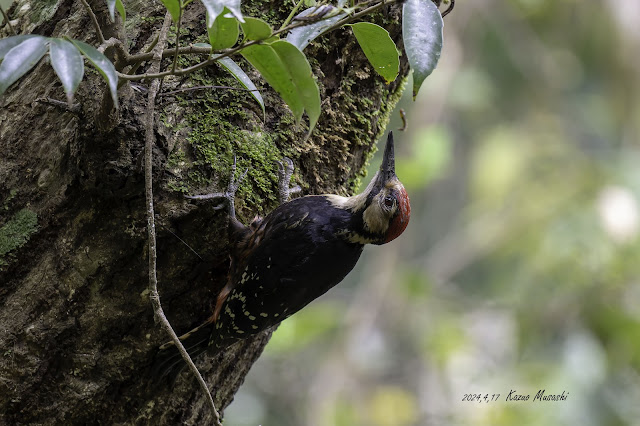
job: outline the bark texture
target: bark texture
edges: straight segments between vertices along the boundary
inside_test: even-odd
[[[174,384],[154,381],[149,372],[158,348],[167,338],[155,323],[147,292],[147,264],[144,193],[141,155],[144,143],[142,120],[145,110],[144,86],[127,84],[120,89],[120,111],[108,111],[103,80],[89,68],[76,99],[81,111],[70,112],[41,100],[45,98],[64,99],[63,89],[45,60],[0,98],[0,424],[207,424],[211,416],[194,379],[185,368]],[[228,258],[224,211],[186,202],[181,194],[224,189],[232,156],[237,154],[239,166],[252,168],[238,196],[239,217],[249,219],[257,212],[265,213],[275,206],[276,180],[272,159],[287,154],[297,165],[295,178],[306,194],[328,192],[347,194],[353,189],[401,89],[401,83],[384,84],[371,68],[347,29],[341,28],[306,49],[321,88],[323,110],[317,130],[304,142],[305,126],[293,127],[290,113],[271,89],[265,87],[266,120],[246,92],[193,92],[161,98],[156,123],[159,143],[154,153],[159,259],[159,290],[166,313],[179,335],[207,318],[227,272]],[[56,37],[68,36],[97,45],[90,19],[79,0],[36,2],[19,0],[8,12],[18,31]],[[267,333],[236,345],[213,359],[205,354],[196,360],[221,411],[228,405],[270,337]],[[149,45],[162,21],[163,14],[156,2],[127,1],[126,37],[133,52]],[[167,78],[164,91],[199,84],[234,84],[222,70],[213,67],[187,79]],[[288,13],[281,2],[243,1],[244,13],[280,23]],[[125,28],[110,22],[104,0],[89,0],[107,37],[125,37]],[[401,47],[398,7],[391,7],[376,16]],[[194,3],[185,15],[183,29],[200,34],[205,10]],[[409,70],[403,60],[399,83]]]

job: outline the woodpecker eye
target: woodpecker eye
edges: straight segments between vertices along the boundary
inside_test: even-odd
[[[389,208],[390,208],[394,205],[394,201],[395,201],[393,197],[389,195],[387,195],[384,199],[384,205]]]

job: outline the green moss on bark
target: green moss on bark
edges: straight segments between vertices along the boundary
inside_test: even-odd
[[[36,213],[27,209],[23,209],[18,212],[0,228],[0,269],[9,264],[12,252],[21,247],[28,242],[32,234],[36,232],[38,228],[38,219]]]

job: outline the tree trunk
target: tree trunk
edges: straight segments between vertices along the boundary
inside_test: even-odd
[[[174,384],[154,380],[149,371],[160,344],[169,339],[155,322],[148,296],[147,250],[142,161],[146,96],[143,85],[124,85],[120,90],[120,111],[105,114],[105,82],[88,66],[76,100],[80,111],[72,112],[48,102],[45,98],[64,99],[63,89],[45,59],[0,99],[0,423],[79,424],[105,423],[206,424],[212,417],[193,376],[184,368]],[[267,110],[266,119],[246,92],[218,90],[183,92],[158,98],[156,117],[157,144],[154,154],[155,203],[158,227],[159,291],[167,315],[179,335],[206,319],[225,279],[228,263],[225,211],[187,202],[182,194],[211,192],[226,187],[234,154],[240,170],[250,169],[238,195],[237,211],[243,221],[267,212],[276,205],[276,159],[289,155],[297,166],[294,178],[306,194],[329,192],[346,194],[353,190],[399,95],[409,67],[402,61],[399,80],[387,86],[373,70],[347,29],[338,29],[305,50],[320,84],[324,108],[318,126],[307,141],[305,124],[298,126],[278,96],[255,73],[250,75],[263,89]],[[88,15],[79,0],[39,2],[19,0],[7,11],[17,31],[55,37],[66,36],[99,45]],[[270,337],[266,333],[233,346],[218,357],[201,356],[196,360],[221,411],[227,406]],[[127,0],[127,36],[133,52],[147,48],[162,23],[163,13],[157,2]],[[236,85],[226,72],[216,66],[186,78],[165,78],[162,91],[204,84]],[[281,23],[289,12],[280,2],[243,1],[243,13]],[[120,22],[110,23],[105,0],[89,0],[107,38],[124,36]],[[375,16],[401,48],[398,7],[391,7]],[[202,34],[205,10],[196,2],[186,11],[182,27],[192,34]],[[182,35],[182,41],[196,41],[193,35]],[[181,57],[179,67],[190,59]],[[1,37],[9,35],[5,25]]]

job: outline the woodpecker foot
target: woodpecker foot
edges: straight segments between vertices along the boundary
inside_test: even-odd
[[[294,165],[292,160],[287,157],[284,157],[282,162],[277,160],[278,168],[278,175],[279,181],[278,190],[279,200],[280,204],[287,202],[292,194],[298,193],[302,190],[299,186],[291,187],[289,185],[294,169]]]
[[[222,192],[190,196],[185,196],[185,198],[199,200],[222,199],[221,203],[213,208],[217,210],[224,208],[226,203],[229,210],[229,214],[231,218],[235,219],[235,204],[234,206],[235,195],[242,181],[246,176],[248,172],[247,168],[238,179],[235,179],[236,165],[236,159],[234,155],[234,161],[231,170],[231,174],[229,184],[226,191]]]

